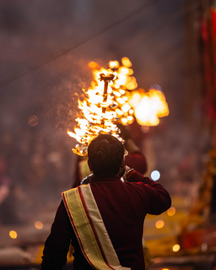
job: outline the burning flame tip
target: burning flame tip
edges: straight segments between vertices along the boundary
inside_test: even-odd
[[[110,134],[116,137],[121,141],[120,132],[116,124],[117,122],[126,125],[133,123],[135,117],[138,123],[143,126],[154,126],[159,124],[159,117],[163,117],[169,115],[169,109],[167,104],[161,87],[157,85],[152,86],[148,92],[141,88],[137,89],[138,85],[134,76],[132,76],[133,72],[131,61],[127,57],[123,57],[121,60],[122,65],[116,60],[109,62],[107,70],[95,62],[90,62],[88,66],[92,69],[93,79],[91,86],[87,89],[83,89],[82,101],[78,98],[78,106],[82,113],[81,112],[82,117],[78,117],[74,120],[78,123],[73,132],[68,130],[67,132],[69,136],[75,138],[79,144],[73,149],[73,153],[83,156],[87,155],[87,147],[92,140],[99,134]]]
[[[121,60],[123,65],[127,67],[131,67],[132,65],[132,64],[128,57],[123,57]]]

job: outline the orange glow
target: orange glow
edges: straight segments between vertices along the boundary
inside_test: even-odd
[[[165,223],[164,222],[163,220],[159,220],[155,223],[155,227],[158,229],[162,229],[163,228]]]
[[[175,246],[174,244],[172,248],[173,252],[178,252],[180,249],[180,245],[179,244],[175,244]]]
[[[17,238],[17,232],[13,230],[9,231],[9,234],[10,238],[15,239]]]
[[[122,64],[127,67],[131,67],[132,65],[131,61],[128,59],[130,58],[124,57],[120,60],[122,60]]]
[[[143,126],[154,126],[158,125],[160,120],[158,119],[161,117],[167,116],[169,114],[169,110],[168,105],[166,102],[164,94],[159,90],[155,89],[151,89],[147,92],[146,93],[143,89],[139,89],[139,90],[131,92],[131,96],[129,100],[130,105],[134,108],[134,113],[138,123],[139,124]]]
[[[40,221],[35,221],[34,225],[36,229],[40,230],[41,229],[43,228],[43,223]]]
[[[116,61],[110,61],[109,63],[109,67],[112,69],[119,68],[119,62],[115,60]]]
[[[120,139],[119,134],[120,132],[116,124],[117,118],[117,114],[115,110],[117,106],[116,102],[113,97],[112,90],[107,81],[107,86],[102,78],[112,78],[112,79],[108,80],[110,84],[112,83],[113,75],[112,73],[108,73],[106,69],[100,69],[101,72],[100,75],[101,80],[96,81],[96,80],[92,82],[92,87],[87,90],[83,90],[86,98],[83,101],[79,100],[78,105],[80,111],[80,115],[76,119],[77,125],[78,126],[74,128],[74,132],[68,130],[68,135],[76,139],[78,143],[73,150],[73,152],[79,155],[87,156],[87,147],[93,138],[94,139],[100,133],[110,134]]]
[[[87,89],[83,89],[84,98],[78,100],[78,107],[80,111],[78,116],[75,120],[77,123],[73,131],[68,130],[67,132],[69,136],[73,137],[78,143],[73,150],[74,153],[81,155],[87,155],[87,147],[92,139],[101,133],[106,133],[111,134],[122,140],[119,136],[120,131],[116,124],[117,122],[126,125],[131,124],[134,120],[134,111],[128,101],[128,97],[126,91],[135,89],[137,85],[135,77],[131,76],[134,72],[131,68],[132,64],[128,58],[124,57],[121,64],[117,61],[109,61],[109,68],[105,69],[94,62],[90,62],[88,66],[92,69],[93,79],[91,86]],[[102,73],[104,77],[112,75],[114,78],[108,81],[107,89],[107,93],[104,95],[105,87],[105,81],[101,77]]]
[[[89,66],[92,70],[93,80],[91,84],[91,88],[99,87],[103,90],[103,82],[98,81],[101,73],[107,74],[111,73],[115,75],[114,79],[109,85],[109,90],[113,100],[115,104],[115,108],[112,109],[115,111],[118,117],[117,122],[126,125],[131,124],[134,120],[134,114],[133,109],[129,103],[128,100],[129,97],[127,93],[128,90],[133,90],[137,88],[137,84],[136,79],[133,75],[133,69],[131,68],[132,64],[130,60],[126,57],[121,58],[121,63],[115,60],[108,63],[109,68],[107,69],[101,67],[96,63],[90,62]]]
[[[176,211],[175,207],[170,207],[167,211],[167,215],[170,216],[171,216],[175,215]]]
[[[79,112],[75,120],[76,124],[73,131],[69,130],[67,131],[68,135],[74,138],[78,143],[73,150],[74,153],[84,156],[87,155],[87,147],[93,138],[94,139],[100,133],[110,134],[121,140],[119,135],[120,131],[117,126],[117,122],[126,125],[132,124],[135,117],[139,125],[146,126],[154,126],[159,124],[159,118],[169,114],[169,110],[163,94],[161,91],[154,89],[150,89],[150,91],[146,92],[142,89],[137,89],[138,85],[136,79],[133,75],[132,62],[126,57],[122,57],[121,63],[115,60],[109,62],[108,68],[101,67],[97,62],[90,62],[88,65],[92,71],[93,78],[91,85],[88,89],[83,89],[83,96],[79,98],[78,103]],[[111,80],[105,81],[104,77],[112,76]]]

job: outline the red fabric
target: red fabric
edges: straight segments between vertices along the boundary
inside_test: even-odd
[[[91,188],[99,209],[105,225],[122,266],[130,267],[134,270],[138,270],[145,269],[143,254],[142,243],[143,223],[146,214],[159,214],[168,209],[171,204],[171,200],[167,191],[159,184],[143,176],[137,172],[129,175],[129,182],[122,182],[119,177],[109,178],[104,179],[93,177],[90,182]],[[75,251],[74,256],[75,258],[73,268],[75,270],[87,270],[92,268],[87,262],[82,253],[66,212],[62,202],[58,209],[55,220],[52,226],[51,232],[45,244],[42,266],[41,270],[58,270],[62,269],[65,263],[68,248],[71,238]]]
[[[129,153],[125,158],[125,162],[128,167],[133,168],[137,171],[142,174],[145,174],[147,170],[147,163],[146,159],[142,153],[140,152],[136,152],[132,153]]]
[[[216,9],[214,8],[211,9],[212,21],[212,27],[213,29],[212,28],[213,38],[215,42],[216,40]]]
[[[185,249],[199,248],[203,243],[207,243],[206,244],[209,248],[215,246],[215,237],[212,236],[215,235],[216,231],[215,225],[210,227],[207,227],[199,229],[191,230],[193,231],[186,230],[182,232],[181,237],[182,247]]]
[[[203,59],[204,69],[205,87],[206,91],[204,100],[205,110],[207,115],[210,120],[215,120],[216,118],[216,75],[215,70],[216,56],[215,51],[216,53],[216,12],[214,8],[212,8],[207,11],[209,12],[204,15],[206,15],[201,22],[201,33],[203,41]]]

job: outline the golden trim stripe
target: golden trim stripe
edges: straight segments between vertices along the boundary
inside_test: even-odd
[[[65,198],[64,202],[70,218],[71,223],[75,230],[82,250],[84,255],[91,265],[93,265],[96,269],[101,270],[101,269],[105,270],[109,269],[120,270],[129,270],[130,268],[123,267],[121,266],[104,224],[98,208],[96,202],[92,193],[90,185],[82,185],[77,188],[69,190],[63,193],[63,197]],[[88,213],[95,230],[97,237],[95,235],[85,209],[81,198],[79,192],[78,188],[80,189],[83,197],[84,202],[87,208]],[[101,246],[106,258],[106,262],[104,259],[100,247]],[[99,240],[100,246],[98,244],[97,239]]]

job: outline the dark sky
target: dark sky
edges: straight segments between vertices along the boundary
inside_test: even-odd
[[[184,1],[180,0],[176,1],[98,1],[94,0],[76,1],[29,1],[1,1],[0,6],[1,11],[0,16],[1,63],[0,68],[1,78],[0,82],[3,106],[14,106],[14,101],[18,108],[20,103],[23,110],[31,104],[25,100],[36,102],[36,100],[50,95],[55,98],[54,88],[62,88],[61,94],[64,95],[64,80],[74,82],[71,92],[79,91],[80,84],[89,83],[89,77],[87,65],[89,61],[95,60],[105,65],[112,59],[120,60],[124,56],[130,57],[139,86],[147,90],[152,84],[159,84],[163,88],[171,110],[170,118],[175,117],[180,120],[181,110],[178,106],[179,102],[184,103],[185,93],[185,30]],[[51,109],[48,103],[47,110]]]
[[[0,52],[1,56],[0,71],[0,122],[3,141],[8,140],[8,132],[15,139],[14,146],[23,141],[24,131],[35,138],[49,137],[51,142],[55,141],[58,131],[62,132],[59,138],[65,142],[64,147],[71,151],[71,143],[66,134],[67,127],[73,126],[73,119],[76,112],[76,99],[75,92],[80,93],[81,89],[89,86],[92,78],[87,63],[91,61],[96,61],[105,66],[111,60],[119,60],[126,55],[131,61],[139,87],[147,90],[152,84],[159,84],[164,91],[170,110],[170,115],[163,119],[161,126],[151,129],[156,136],[156,142],[155,147],[163,153],[170,151],[171,155],[176,155],[171,161],[176,162],[188,151],[188,145],[196,147],[193,142],[194,134],[200,126],[203,117],[200,102],[200,88],[188,88],[188,81],[191,81],[190,75],[195,73],[201,76],[198,66],[193,70],[188,69],[188,57],[191,51],[197,51],[199,46],[197,37],[190,44],[186,38],[188,34],[188,28],[187,17],[192,18],[192,31],[191,36],[199,32],[197,21],[193,21],[194,14],[197,10],[196,1],[170,0],[113,0],[109,1],[93,0],[45,0],[37,0],[33,1],[25,0],[1,0],[0,5]],[[36,126],[28,126],[29,117],[37,115]],[[171,164],[161,155],[163,161],[166,168]]]

